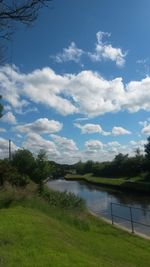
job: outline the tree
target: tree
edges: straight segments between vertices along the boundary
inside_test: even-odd
[[[32,154],[29,150],[24,149],[20,149],[16,151],[12,156],[12,165],[16,167],[19,172],[20,173],[24,175],[27,175],[31,177],[32,179],[32,174],[35,167],[35,160]]]
[[[48,6],[48,3],[52,1],[53,0],[19,0],[21,1],[15,0],[9,0],[11,1],[4,0],[0,0],[0,25],[2,30],[8,29],[12,25],[10,24],[12,20],[21,22],[26,24],[29,25],[36,19],[38,15],[38,11],[44,6]]]
[[[148,160],[150,160],[150,135],[147,139],[147,144],[144,145],[145,151],[145,155]]]
[[[51,170],[51,166],[50,166],[48,161],[46,152],[44,150],[40,150],[37,156],[36,161],[36,167],[34,171],[34,180],[39,186],[39,193],[41,193],[43,189],[44,180],[48,178],[50,176]]]
[[[4,61],[4,43],[3,45],[2,40],[8,40],[12,34],[14,30],[14,22],[19,22],[28,25],[30,25],[37,19],[39,11],[43,6],[48,6],[51,1],[52,3],[52,0],[11,0],[0,0],[0,41],[1,39],[0,48],[0,63],[1,65]]]

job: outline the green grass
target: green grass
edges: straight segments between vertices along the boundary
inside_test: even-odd
[[[34,194],[28,193],[27,197],[23,196],[23,192],[19,192],[20,197],[16,198],[17,192],[14,190],[14,201],[9,202],[9,207],[0,209],[0,266],[13,267],[19,266],[20,267],[47,267],[61,267],[68,266],[79,267],[77,266],[90,267],[94,266],[101,267],[145,267],[149,266],[150,258],[150,242],[116,228],[98,219],[87,213],[87,211],[79,208],[74,210],[60,207],[59,203],[55,206]],[[2,195],[1,199],[5,198],[2,191]],[[10,198],[7,195],[7,200]]]
[[[124,183],[124,178],[115,178],[117,179],[113,178],[99,177],[97,177],[92,175],[92,174],[89,173],[84,175],[70,174],[68,174],[64,177],[67,179],[84,179],[85,181],[94,182],[98,184],[102,183],[116,185],[120,185]]]
[[[67,174],[65,177],[65,179],[72,180],[82,180],[99,185],[104,185],[117,188],[124,189],[124,188],[129,189],[134,189],[140,191],[150,192],[150,182],[147,182],[143,180],[142,179],[140,176],[130,178],[126,177],[114,178],[98,177],[94,176],[90,173],[83,175],[71,174]]]

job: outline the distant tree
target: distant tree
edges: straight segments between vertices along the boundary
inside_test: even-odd
[[[84,174],[85,172],[84,171],[84,167],[85,163],[82,163],[80,160],[79,162],[75,164],[75,167],[77,174]]]
[[[93,171],[93,164],[94,164],[92,160],[88,160],[84,165],[84,172],[87,173],[92,173]]]
[[[145,151],[145,155],[148,160],[150,160],[150,135],[147,139],[147,144],[144,145]]]

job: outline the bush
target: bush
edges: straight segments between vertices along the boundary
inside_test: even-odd
[[[11,163],[7,160],[1,160],[0,163],[0,186],[2,186],[7,182],[14,186],[25,186],[27,185],[29,181],[29,177],[26,175],[21,175],[15,167],[11,165]]]
[[[83,210],[85,208],[85,204],[84,200],[80,198],[72,193],[65,192],[61,192],[49,190],[44,188],[44,190],[42,192],[41,196],[45,199],[51,204],[49,205],[56,206],[61,208],[70,209],[79,209]]]

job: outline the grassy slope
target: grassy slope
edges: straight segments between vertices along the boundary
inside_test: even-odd
[[[139,191],[143,191],[148,192],[150,191],[150,183],[147,182],[140,179],[142,178],[138,177],[134,177],[129,179],[123,178],[112,178],[100,177],[96,177],[91,174],[80,175],[72,174],[67,174],[65,177],[66,179],[71,180],[84,180],[88,182],[94,183],[98,185],[102,185],[101,184],[108,186],[112,186],[111,185],[117,188],[124,188],[131,189],[135,189]]]
[[[84,212],[78,212],[76,211],[72,213],[59,208],[50,207],[48,203],[35,197],[34,199],[24,200],[16,204],[11,205],[9,208],[0,210],[0,266],[16,267],[17,266],[25,267],[51,266],[55,267],[72,266],[81,266],[86,267],[90,266],[105,267],[133,267],[145,267],[149,266],[150,258],[150,250],[149,241],[140,238],[114,228],[102,221]]]

